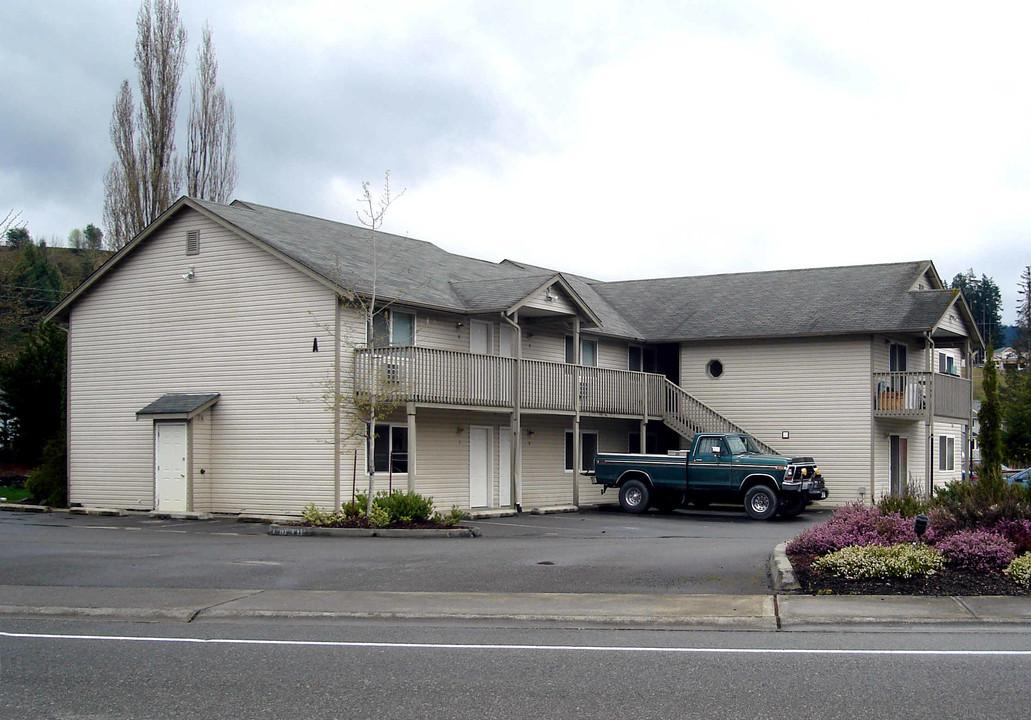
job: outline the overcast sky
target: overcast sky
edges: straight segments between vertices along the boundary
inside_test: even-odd
[[[968,267],[994,277],[1004,295],[1004,323],[1014,323],[1019,269],[1031,263],[1031,2],[712,2],[629,0],[466,2],[179,0],[191,47],[180,113],[185,117],[197,43],[205,20],[211,23],[222,82],[237,111],[239,199],[352,223],[362,179],[380,183],[385,169],[405,195],[391,208],[385,229],[435,243],[450,251],[495,261],[510,258],[607,280],[932,259],[946,282]],[[14,208],[35,237],[64,239],[72,228],[102,222],[103,176],[113,157],[108,131],[113,101],[122,79],[136,80],[132,62],[138,0],[10,0],[0,3],[0,98],[0,218]]]

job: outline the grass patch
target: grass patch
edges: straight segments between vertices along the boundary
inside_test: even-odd
[[[27,490],[23,488],[4,487],[0,487],[0,498],[7,498],[0,501],[1,502],[12,503],[19,502],[27,498],[31,497],[31,493]]]

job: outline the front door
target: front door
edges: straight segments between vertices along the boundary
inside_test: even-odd
[[[473,320],[470,325],[470,352],[476,354],[491,354],[491,324],[483,321]]]
[[[894,495],[901,495],[905,493],[908,487],[908,438],[892,435],[890,439],[890,492]]]
[[[485,507],[490,507],[491,491],[491,428],[474,426],[470,430],[470,508]]]
[[[156,509],[165,512],[184,512],[189,511],[187,467],[187,423],[154,423],[155,461],[155,495]]]

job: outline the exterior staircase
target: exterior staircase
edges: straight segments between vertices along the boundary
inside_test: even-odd
[[[664,389],[663,420],[666,425],[685,438],[692,439],[696,433],[704,432],[725,433],[747,433],[744,429],[732,422],[686,392],[679,386],[666,379]],[[756,439],[758,445],[766,454],[779,454],[774,448]]]

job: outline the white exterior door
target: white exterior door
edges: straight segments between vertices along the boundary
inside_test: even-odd
[[[483,321],[473,320],[470,325],[470,352],[477,354],[490,354],[491,350],[491,324]]]
[[[511,471],[512,453],[512,433],[510,427],[501,427],[499,437],[499,483],[498,506],[503,507],[508,507],[512,505],[511,491],[512,487],[512,475]]]
[[[155,493],[156,509],[165,512],[185,512],[189,510],[187,471],[187,423],[156,423],[154,427],[155,471]]]
[[[490,507],[491,491],[491,434],[492,428],[473,426],[470,430],[470,507]]]

